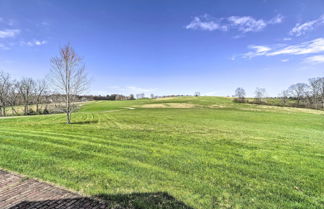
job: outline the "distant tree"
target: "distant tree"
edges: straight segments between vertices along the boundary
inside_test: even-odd
[[[320,77],[318,83],[319,81],[319,95],[322,105],[323,110],[324,108],[324,77]]]
[[[9,104],[9,97],[10,91],[12,84],[10,80],[10,78],[9,74],[2,72],[0,72],[0,115],[6,116],[6,109]]]
[[[198,97],[199,95],[200,97],[200,92],[195,92],[194,96]]]
[[[12,82],[11,80],[11,84],[8,95],[8,100],[7,100],[9,105],[11,106],[12,112],[16,114],[17,115],[18,115],[17,110],[16,112],[15,106],[19,105],[18,104],[19,99],[18,99],[20,95],[19,96],[19,92],[18,85],[19,87],[18,81],[17,83],[14,79]]]
[[[129,99],[130,100],[134,100],[135,98],[133,94],[130,94]]]
[[[303,83],[296,83],[298,84],[291,85],[288,89],[288,90],[292,97],[296,98],[297,100],[297,104],[299,107],[301,102],[306,96],[306,92],[309,86],[307,84]]]
[[[284,90],[284,92],[283,90],[279,96],[281,99],[282,104],[285,105],[287,104],[289,96],[289,91],[288,90]]]
[[[71,124],[71,119],[72,113],[75,108],[74,104],[76,99],[76,95],[79,95],[87,89],[89,81],[85,72],[85,67],[80,56],[78,56],[73,48],[68,44],[59,50],[59,56],[51,58],[51,71],[52,75],[51,80],[53,85],[58,92],[62,93],[65,97],[65,110],[67,118],[67,124]]]
[[[41,80],[37,80],[35,83],[35,89],[34,87],[35,95],[36,112],[37,113],[41,112],[40,111],[39,106],[42,102],[43,99],[43,102],[45,98],[44,98],[47,92],[48,88],[48,87],[47,83],[45,79]]]
[[[239,87],[239,89],[238,87],[235,91],[235,97],[237,97],[240,102],[244,102],[246,94],[245,90],[244,89]]]
[[[145,94],[143,93],[139,93],[141,94],[136,94],[136,98],[139,99],[143,99],[145,96]]]
[[[23,78],[22,80],[17,83],[18,89],[20,96],[22,99],[24,107],[24,114],[27,115],[29,110],[29,106],[32,102],[33,96],[34,96],[35,82],[32,78]]]
[[[320,98],[320,94],[321,80],[320,78],[313,78],[309,79],[309,88],[311,93],[313,106],[314,108],[318,109],[319,102]]]
[[[255,100],[257,103],[261,103],[263,98],[265,97],[266,92],[265,88],[256,88],[255,93]]]

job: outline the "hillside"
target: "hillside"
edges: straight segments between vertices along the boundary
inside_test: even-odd
[[[149,99],[126,101],[101,101],[85,103],[72,117],[73,124],[67,126],[63,114],[0,119],[0,167],[51,182],[86,194],[104,198],[114,206],[120,206],[132,208],[178,208],[181,202],[193,208],[322,208],[324,203],[324,112],[315,110],[233,103],[230,98],[216,97],[182,97],[178,98]],[[158,196],[163,192],[175,198],[169,198],[164,195]]]

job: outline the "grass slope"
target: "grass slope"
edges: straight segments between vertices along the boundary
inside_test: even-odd
[[[290,108],[277,108],[233,103],[229,98],[211,97],[185,97],[180,98],[149,100],[92,102],[83,106],[79,112],[73,115],[74,125],[65,125],[65,115],[55,115],[35,116],[0,120],[0,167],[52,182],[91,195],[99,196],[111,202],[112,207],[149,208],[322,208],[324,203],[324,117],[322,112]]]

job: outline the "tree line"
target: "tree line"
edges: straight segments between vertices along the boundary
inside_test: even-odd
[[[76,53],[72,47],[68,44],[59,50],[59,55],[50,59],[51,68],[50,73],[47,79],[36,80],[32,78],[24,78],[20,80],[13,79],[8,73],[0,72],[0,116],[6,116],[9,107],[13,113],[17,115],[19,114],[16,108],[23,106],[23,115],[38,114],[45,114],[49,113],[48,106],[49,103],[56,103],[60,110],[61,111],[66,113],[67,123],[71,123],[71,114],[76,108],[75,102],[80,101],[80,96],[88,87],[89,81],[85,72],[85,66],[81,57]],[[36,109],[29,108],[31,105],[35,105]],[[40,107],[45,104],[43,108]]]
[[[277,98],[280,100],[280,103],[276,103],[279,105],[284,106],[300,107],[316,109],[324,109],[324,77],[319,77],[315,78],[308,79],[308,83],[297,83],[290,86],[285,90],[281,92]],[[266,100],[266,90],[263,88],[257,88],[255,91],[255,96],[253,100],[249,100],[246,96],[246,91],[240,87],[235,90],[235,102],[245,102],[259,104],[269,104]]]
[[[48,87],[47,83],[45,79],[39,80],[35,80],[31,78],[24,78],[18,81],[11,78],[9,74],[4,72],[0,72],[0,116],[6,116],[9,107],[14,113],[18,115],[17,109],[16,111],[17,106],[23,106],[25,115],[31,114],[35,112],[28,108],[31,105],[36,105],[36,112],[41,113],[45,110],[40,108],[40,104],[45,104],[50,102]]]

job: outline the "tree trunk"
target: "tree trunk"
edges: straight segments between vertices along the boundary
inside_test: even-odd
[[[71,112],[67,112],[67,124],[71,124]]]
[[[19,115],[18,114],[14,107],[12,106],[11,108],[12,110],[15,114],[15,115]]]
[[[70,101],[70,97],[68,93],[67,92],[66,99],[66,106],[67,120],[67,124],[71,124],[71,112]]]
[[[25,104],[24,109],[24,114],[27,115],[28,111],[28,104]]]

